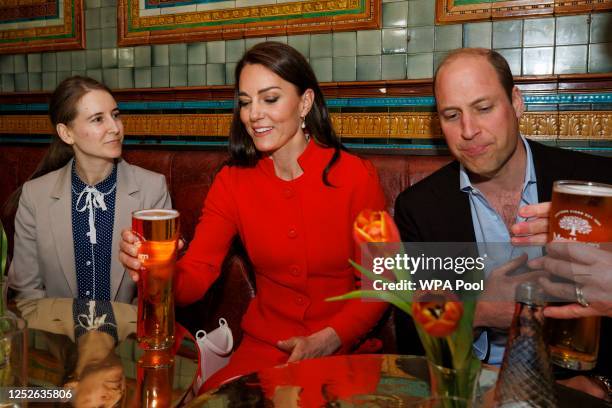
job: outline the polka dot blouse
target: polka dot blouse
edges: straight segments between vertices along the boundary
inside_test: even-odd
[[[74,246],[76,275],[79,299],[110,300],[110,276],[112,243],[116,194],[117,166],[115,165],[110,175],[104,180],[94,186],[89,186],[80,179],[76,172],[75,162],[72,166],[72,226]]]

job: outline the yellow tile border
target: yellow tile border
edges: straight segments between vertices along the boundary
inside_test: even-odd
[[[399,139],[442,139],[442,135],[436,113],[432,112],[393,112],[391,113],[331,113],[332,121],[339,136],[348,139],[360,138]],[[521,133],[530,138],[544,140],[612,140],[612,111],[568,111],[566,112],[526,112],[521,119],[520,126]],[[157,137],[161,136],[224,137],[228,135],[232,117],[230,113],[224,114],[126,114],[122,115],[126,135],[141,137],[145,140],[147,136]],[[0,115],[0,134],[8,135],[51,134],[53,130],[46,115]]]

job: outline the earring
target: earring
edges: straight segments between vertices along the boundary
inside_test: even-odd
[[[301,122],[302,120],[301,127],[303,129],[307,128],[306,127],[305,121],[305,117],[301,116],[300,115]]]

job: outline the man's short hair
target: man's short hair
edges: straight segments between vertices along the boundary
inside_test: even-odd
[[[496,51],[483,48],[459,48],[449,53],[442,61],[436,70],[433,79],[433,92],[435,98],[435,89],[437,77],[440,70],[443,66],[462,56],[476,56],[485,57],[496,72],[500,83],[502,86],[510,101],[512,101],[512,91],[514,87],[514,82],[511,70],[507,62],[503,56]]]

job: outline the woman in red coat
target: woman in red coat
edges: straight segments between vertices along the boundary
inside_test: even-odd
[[[230,161],[217,175],[206,198],[201,218],[187,252],[177,264],[176,299],[179,304],[189,304],[201,298],[219,275],[222,262],[235,235],[239,235],[255,268],[257,293],[242,320],[244,338],[228,365],[205,383],[207,389],[215,386],[227,378],[283,363],[346,351],[375,325],[385,308],[384,304],[354,300],[339,302],[325,302],[326,298],[350,292],[359,285],[359,280],[348,260],[357,256],[352,237],[352,223],[363,208],[384,209],[385,201],[375,170],[370,163],[346,152],[333,130],[328,111],[314,74],[304,57],[290,46],[275,41],[257,44],[246,53],[236,67],[235,106],[229,141]],[[123,235],[121,260],[137,279],[136,271],[140,266],[136,258],[135,236],[126,230]]]

